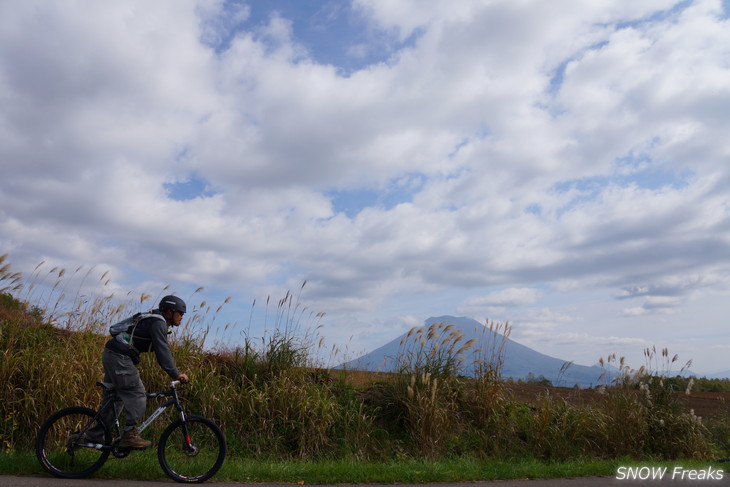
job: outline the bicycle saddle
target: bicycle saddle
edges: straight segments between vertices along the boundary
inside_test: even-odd
[[[107,382],[96,382],[96,385],[110,391],[114,390],[115,388],[114,384]]]

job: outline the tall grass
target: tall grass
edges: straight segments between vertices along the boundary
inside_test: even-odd
[[[384,460],[465,456],[477,458],[530,458],[556,460],[587,458],[707,458],[716,454],[727,455],[729,420],[708,424],[680,407],[670,374],[675,359],[666,351],[647,350],[647,364],[636,372],[612,356],[602,363],[618,371],[604,382],[600,401],[580,404],[546,394],[530,404],[515,400],[501,380],[505,344],[511,328],[506,324],[486,323],[481,337],[469,341],[448,322],[412,330],[403,341],[398,371],[385,380],[352,387],[347,381],[347,372],[325,370],[317,360],[324,343],[318,328],[324,314],[310,312],[300,301],[301,288],[298,295],[288,293],[269,311],[270,298],[266,300],[262,337],[251,337],[251,316],[239,342],[213,347],[207,344],[218,313],[230,298],[219,305],[198,302],[187,321],[173,336],[172,348],[179,368],[189,374],[192,383],[183,393],[188,411],[213,418],[225,430],[232,455],[263,459],[331,459]],[[10,269],[6,256],[0,256],[0,445],[4,451],[30,449],[40,423],[55,410],[75,403],[95,407],[100,399],[95,382],[103,376],[100,360],[109,324],[157,301],[153,296],[128,294],[118,298],[108,291],[108,276],[78,269],[69,275],[57,267],[45,272],[43,264],[35,269],[28,283]],[[148,390],[164,389],[168,379],[150,354],[144,354],[140,369]],[[154,440],[166,422],[158,420],[148,436]]]
[[[674,389],[673,382],[668,380],[672,372],[672,366],[678,359],[677,355],[671,356],[666,348],[659,352],[653,347],[644,350],[646,364],[635,371],[625,364],[625,360],[612,355],[605,361],[601,359],[600,364],[613,365],[613,369],[618,371],[613,378],[611,386],[602,388],[604,398],[602,412],[604,416],[602,436],[614,454],[639,456],[648,452],[660,458],[674,458],[682,456],[694,458],[703,458],[711,455],[713,446],[709,439],[711,435],[704,422],[691,411],[684,411],[680,405],[678,393],[690,393],[693,381],[689,379],[686,389],[679,391]],[[680,369],[680,375],[691,365],[689,361]]]

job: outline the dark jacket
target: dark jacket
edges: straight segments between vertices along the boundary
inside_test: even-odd
[[[175,364],[168,342],[168,326],[166,321],[157,316],[141,319],[134,330],[133,339],[134,348],[131,348],[112,337],[105,345],[107,349],[130,357],[135,365],[139,363],[140,359],[139,353],[154,352],[158,363],[173,379],[177,379],[180,373]],[[154,310],[153,313],[161,314],[160,310]]]

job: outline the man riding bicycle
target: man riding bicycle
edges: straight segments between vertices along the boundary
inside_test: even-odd
[[[136,366],[140,360],[140,353],[154,352],[158,363],[169,376],[184,383],[188,381],[188,376],[177,369],[168,343],[168,336],[172,331],[172,327],[179,326],[186,311],[186,303],[181,299],[171,294],[162,298],[157,309],[152,311],[137,322],[132,335],[132,343],[126,344],[114,337],[108,341],[102,354],[102,362],[105,372],[104,381],[113,384],[117,395],[123,403],[126,421],[120,444],[120,448],[139,449],[148,448],[152,443],[141,438],[137,429],[138,422],[142,419],[146,408],[146,391]],[[86,432],[86,441],[103,443],[103,428],[95,427]],[[108,414],[103,419],[109,426],[114,422],[113,414],[110,409]],[[105,390],[102,405],[110,393]]]

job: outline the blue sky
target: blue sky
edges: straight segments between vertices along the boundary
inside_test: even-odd
[[[304,52],[302,56],[317,63],[334,66],[341,75],[345,76],[374,64],[386,62],[401,49],[413,45],[418,36],[418,31],[401,40],[396,29],[380,28],[373,24],[357,4],[332,0],[275,0],[264,2],[248,2],[232,0],[223,2],[218,13],[208,24],[215,33],[207,39],[207,43],[219,53],[226,51],[238,34],[252,33],[258,41],[275,50],[279,40],[271,38],[265,31],[273,18],[279,18],[288,24],[293,38]]]
[[[727,319],[730,284],[730,63],[729,1],[725,0],[550,1],[470,0],[257,1],[189,0],[150,2],[45,2],[0,3],[0,254],[8,253],[14,268],[30,277],[37,264],[110,273],[113,291],[158,294],[165,284],[183,297],[215,304],[232,297],[214,324],[221,344],[236,345],[242,328],[254,335],[264,333],[261,315],[250,321],[251,307],[300,289],[306,309],[326,313],[321,331],[328,342],[353,353],[374,349],[431,316],[453,315],[510,321],[513,339],[549,355],[589,365],[614,352],[642,366],[644,347],[667,347],[702,373],[729,369]]]

